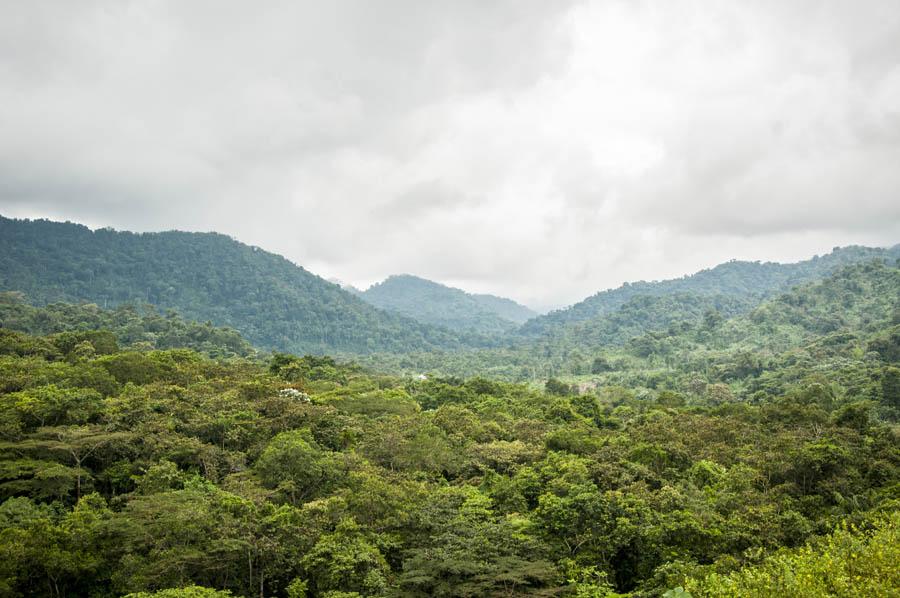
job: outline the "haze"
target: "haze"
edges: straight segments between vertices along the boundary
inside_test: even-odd
[[[900,11],[893,0],[853,2],[772,1],[560,2],[150,2],[0,2],[0,214],[18,217],[45,217],[132,230],[215,230],[278,253],[325,277],[336,277],[360,287],[404,271],[472,291],[505,295],[538,308],[566,304],[627,280],[668,278],[733,258],[792,261],[847,244],[890,245],[900,240]]]

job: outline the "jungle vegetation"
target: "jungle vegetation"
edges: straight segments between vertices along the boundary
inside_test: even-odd
[[[766,265],[725,265],[726,283],[673,283],[670,288],[620,297],[602,309],[543,320],[538,334],[521,328],[492,333],[455,331],[377,309],[284,261],[217,235],[133,235],[60,224],[63,240],[52,223],[36,222],[43,234],[0,240],[31,266],[18,268],[5,250],[0,308],[0,596],[211,598],[481,597],[894,596],[900,593],[900,267],[885,251],[852,248],[810,262],[802,273],[741,281],[742,272],[781,272]],[[322,304],[335,311],[328,343],[289,315],[311,288],[310,315]],[[257,259],[299,285],[254,294],[240,281],[277,281],[259,273]],[[301,356],[260,341],[275,333],[298,336]],[[169,296],[153,291],[176,269],[168,285],[186,285]],[[254,337],[230,321],[260,323]],[[178,314],[165,296],[195,306]],[[138,279],[148,283],[149,295],[134,294]],[[194,321],[222,292],[209,317]],[[220,267],[204,275],[192,263]]]

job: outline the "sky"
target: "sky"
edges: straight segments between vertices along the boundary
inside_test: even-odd
[[[282,255],[316,273],[363,288],[391,274],[411,273],[475,292],[499,293],[540,309],[565,305],[622,282],[676,277],[731,259],[795,261],[847,244],[891,245],[900,241],[900,11],[895,0],[753,0],[568,1],[519,0],[265,2],[129,0],[58,2],[0,0],[0,215],[52,219],[131,230],[217,231]]]

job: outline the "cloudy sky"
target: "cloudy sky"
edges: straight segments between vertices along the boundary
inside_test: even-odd
[[[0,0],[0,215],[45,217],[134,230],[216,230],[283,255],[319,274],[364,286],[393,273],[409,272],[470,290],[506,295],[539,308],[567,304],[624,281],[678,276],[731,258],[793,261],[849,243],[884,245],[900,242],[900,13],[896,1],[698,0],[546,2],[542,0],[260,2]]]

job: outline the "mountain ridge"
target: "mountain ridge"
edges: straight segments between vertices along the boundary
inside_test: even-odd
[[[22,291],[36,305],[58,302],[94,302],[106,308],[125,303],[148,303],[178,310],[186,319],[206,321],[236,329],[258,347],[296,352],[362,354],[377,351],[392,351],[449,349],[486,344],[487,340],[477,335],[462,335],[375,308],[350,293],[282,257],[218,233],[167,232],[135,233],[107,228],[92,231],[84,225],[43,220],[15,220],[0,216],[0,290]]]
[[[791,263],[733,260],[677,278],[649,282],[639,281],[624,284],[618,287],[598,292],[568,307],[555,310],[526,322],[518,332],[524,336],[540,336],[553,326],[587,321],[611,312],[620,307],[636,296],[660,296],[683,292],[705,295],[723,295],[752,299],[758,302],[803,283],[825,277],[842,266],[875,258],[900,259],[900,243],[889,247],[868,247],[857,245],[833,248],[830,253]]]

